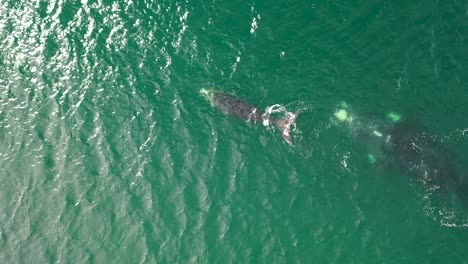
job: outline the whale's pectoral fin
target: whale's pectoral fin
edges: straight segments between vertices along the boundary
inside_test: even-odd
[[[292,143],[290,135],[290,126],[295,123],[296,120],[299,115],[303,113],[303,111],[299,111],[294,114],[284,119],[278,120],[276,123],[280,130],[282,134],[283,139],[289,144],[293,144]]]

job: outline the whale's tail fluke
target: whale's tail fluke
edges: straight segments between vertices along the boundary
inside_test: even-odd
[[[304,112],[305,111],[299,111],[291,115],[288,115],[286,118],[282,119],[277,119],[275,123],[276,123],[282,134],[283,139],[289,144],[293,144],[292,143],[290,135],[290,126],[295,123],[298,116]]]

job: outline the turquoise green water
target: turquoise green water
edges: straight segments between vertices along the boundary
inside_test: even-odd
[[[447,213],[446,205],[428,203],[426,190],[395,168],[369,164],[365,148],[344,130],[330,125],[330,117],[339,101],[347,101],[356,112],[383,114],[394,111],[413,117],[426,126],[427,132],[439,139],[466,163],[468,150],[468,124],[465,113],[468,109],[468,3],[464,1],[253,1],[151,1],[147,0],[17,1],[0,0],[0,221],[0,263],[468,263],[468,218],[463,212]],[[213,87],[233,94],[263,108],[279,103],[290,111],[305,110],[293,134],[294,146],[287,145],[277,131],[224,116],[199,95],[199,89]]]

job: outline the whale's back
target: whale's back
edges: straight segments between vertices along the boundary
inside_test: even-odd
[[[397,158],[400,167],[428,184],[437,186],[443,190],[454,193],[463,201],[468,203],[468,185],[467,172],[463,162],[460,158],[435,138],[410,125],[402,123],[395,126],[391,133],[393,148]]]
[[[232,95],[219,92],[215,92],[212,96],[211,100],[214,105],[221,110],[224,114],[233,116],[240,119],[247,121],[261,121],[263,113],[255,107],[244,101]]]

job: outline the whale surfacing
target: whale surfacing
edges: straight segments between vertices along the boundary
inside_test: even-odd
[[[423,127],[403,118],[398,114],[394,112],[388,113],[385,120],[370,118],[364,118],[349,111],[349,107],[342,102],[332,118],[332,122],[343,125],[351,131],[353,137],[363,142],[368,148],[368,155],[370,163],[375,163],[378,158],[393,165],[406,174],[412,176],[429,189],[447,197],[454,196],[461,202],[468,205],[468,171],[461,157],[459,157],[440,141],[426,132]]]
[[[263,112],[258,108],[244,101],[233,95],[213,90],[200,89],[200,92],[211,104],[220,110],[226,115],[230,115],[242,120],[255,123],[260,122],[265,125],[267,125],[271,123],[276,125],[280,130],[284,139],[288,144],[292,144],[290,133],[290,126],[295,123],[296,119],[303,112],[297,112],[292,115],[282,119],[275,118],[271,118],[268,113]]]

